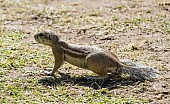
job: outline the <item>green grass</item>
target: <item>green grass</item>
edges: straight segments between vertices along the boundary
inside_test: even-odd
[[[39,82],[42,79],[46,77],[42,76],[40,71],[36,69],[39,68],[52,67],[53,65],[53,61],[45,61],[49,59],[53,59],[53,56],[46,51],[38,52],[39,48],[37,48],[31,46],[35,44],[32,44],[28,41],[29,35],[18,32],[2,31],[0,32],[2,38],[3,37],[0,41],[1,45],[0,52],[0,87],[0,103],[10,103],[17,104],[22,103],[20,104],[27,103],[58,103],[62,102],[69,103],[75,103],[82,102],[80,103],[103,104],[108,103],[112,104],[114,103],[119,104],[121,103],[132,104],[139,101],[132,98],[122,98],[117,95],[115,96],[106,92],[103,90],[95,90],[92,88],[88,88],[84,86],[75,85],[72,83],[61,82],[60,84],[55,85],[56,81],[54,80],[48,80],[44,83],[51,83],[55,86],[45,85]],[[47,50],[50,47],[46,47]]]
[[[7,29],[0,26],[0,103],[23,104],[37,104],[50,103],[54,104],[59,103],[66,103],[70,104],[79,103],[102,104],[124,104],[145,103],[149,103],[149,100],[142,99],[132,95],[127,96],[123,97],[120,91],[118,94],[115,90],[119,90],[119,87],[109,91],[109,88],[103,88],[95,89],[90,85],[79,85],[84,82],[76,83],[68,78],[57,78],[57,81],[55,78],[43,75],[43,70],[46,68],[52,68],[54,64],[54,59],[50,47],[38,44],[34,44],[35,42],[32,34],[27,34],[24,30],[28,30],[25,28],[21,31],[16,31],[12,29]],[[17,22],[21,20],[33,27],[35,26],[35,30],[29,30],[33,33],[39,30],[50,29],[55,29],[58,33],[58,30],[61,34],[65,32],[69,34],[76,34],[75,30],[76,31],[83,29],[87,31],[87,35],[99,33],[104,31],[108,31],[110,35],[114,34],[115,36],[128,33],[132,34],[151,34],[155,32],[166,34],[170,34],[170,26],[169,21],[166,20],[166,15],[161,14],[157,14],[153,17],[152,14],[155,10],[150,10],[141,11],[143,10],[135,11],[138,13],[126,13],[126,7],[120,5],[115,8],[103,7],[99,9],[93,9],[85,10],[80,12],[72,7],[73,6],[81,6],[82,4],[76,2],[70,6],[71,5],[65,4],[57,4],[57,6],[53,8],[49,7],[47,0],[31,1],[33,2],[27,1],[15,2],[15,4],[13,0],[0,0],[0,6],[3,10],[0,10],[0,14],[2,14],[0,24],[7,25],[8,22]],[[115,40],[110,47],[115,46],[123,57],[122,58],[127,56],[133,60],[139,59],[144,55],[148,56],[146,60],[157,61],[161,61],[160,57],[143,49],[137,43],[133,44],[126,42],[119,45]],[[146,44],[149,46],[155,43],[160,43],[159,40],[157,41],[151,39],[147,39],[144,45]],[[62,68],[76,70],[76,68],[66,63]],[[20,24],[20,21],[17,25],[25,27],[25,24]],[[95,28],[93,29],[83,28],[87,26]],[[103,44],[104,42],[100,45],[104,47],[107,43]],[[108,45],[112,42],[112,40],[108,42]],[[149,26],[144,28],[143,25]],[[74,79],[74,75],[70,76]],[[94,38],[98,37],[97,34]],[[80,74],[78,77],[82,76]],[[134,8],[132,5],[132,9]],[[147,16],[145,15],[147,12]]]
[[[115,95],[104,90],[103,89],[99,90],[94,90],[93,88],[89,88],[84,86],[80,86],[72,83],[61,82],[60,84],[55,85],[56,81],[54,80],[48,80],[44,83],[51,83],[53,84],[51,86],[47,84],[48,85],[38,82],[42,79],[45,78],[37,68],[53,67],[53,61],[45,61],[49,59],[49,58],[52,59],[54,57],[52,55],[48,53],[50,51],[46,51],[38,52],[39,48],[37,47],[33,47],[31,46],[35,44],[32,44],[28,41],[29,35],[18,32],[2,31],[0,33],[2,37],[0,41],[1,45],[0,52],[0,83],[0,103],[10,103],[17,104],[22,103],[20,104],[27,103],[54,103],[58,102],[58,103],[62,102],[69,103],[86,103],[97,104],[95,103],[101,104],[106,104],[104,103],[112,104],[114,103],[119,104],[121,103],[132,104],[140,101],[132,98],[122,98],[118,96],[120,95]],[[48,47],[42,46],[47,49],[50,47]]]

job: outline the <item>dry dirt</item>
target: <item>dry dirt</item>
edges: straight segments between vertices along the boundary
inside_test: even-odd
[[[54,31],[67,41],[71,43],[81,44],[96,45],[103,48],[110,50],[116,53],[120,59],[130,59],[140,63],[155,67],[159,69],[160,73],[163,78],[154,81],[138,82],[134,82],[121,80],[106,82],[96,82],[101,87],[108,88],[107,93],[114,93],[118,94],[123,97],[134,97],[139,99],[148,100],[154,104],[162,103],[163,104],[168,104],[170,101],[170,1],[152,0],[51,0],[47,1],[43,0],[43,2],[37,0],[38,5],[30,3],[32,10],[26,13],[13,14],[16,19],[3,20],[1,26],[4,30],[13,31],[20,31],[30,36],[27,41],[33,42],[33,36],[37,31],[50,29]],[[69,75],[65,75],[59,80],[64,80],[64,78],[68,77],[76,84],[92,87],[96,88],[96,85],[90,85],[93,84],[82,77],[74,77],[71,79]],[[90,71],[78,70],[71,70],[71,68],[67,68],[67,64],[59,71],[73,75],[84,75]],[[11,7],[3,7],[4,10],[9,8],[13,8],[18,5],[14,5]],[[42,13],[38,14],[34,13],[34,9],[42,12]],[[44,8],[48,8],[43,15],[42,9]],[[62,13],[66,13],[68,17],[63,17]],[[64,11],[53,12],[57,9],[63,10]],[[7,14],[4,16],[10,17],[11,14]],[[43,78],[40,82],[44,83]],[[61,24],[63,22],[66,24]],[[31,1],[27,1],[28,3]]]

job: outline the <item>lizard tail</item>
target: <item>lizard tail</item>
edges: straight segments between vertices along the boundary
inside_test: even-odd
[[[127,66],[121,66],[121,76],[124,77],[132,78],[132,79],[144,81],[142,80],[152,80],[156,78],[159,78],[160,76],[158,70],[155,69],[151,67],[140,64],[137,64],[131,61],[120,61],[123,63],[127,65],[131,65],[131,67]]]

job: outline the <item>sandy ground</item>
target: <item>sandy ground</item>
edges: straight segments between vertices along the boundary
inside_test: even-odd
[[[109,89],[108,93],[114,93],[118,94],[123,97],[134,97],[140,99],[148,100],[152,103],[155,104],[159,103],[164,104],[168,104],[170,101],[170,34],[170,3],[168,0],[164,2],[160,0],[117,0],[51,0],[42,2],[37,0],[38,5],[33,3],[32,4],[29,0],[25,2],[28,5],[20,5],[20,3],[16,3],[13,5],[7,5],[3,7],[4,12],[14,8],[18,6],[22,8],[21,11],[26,11],[27,8],[32,8],[25,12],[20,12],[18,9],[18,13],[14,14],[5,12],[1,17],[2,22],[1,27],[2,28],[9,31],[20,31],[30,36],[27,41],[33,42],[33,36],[37,31],[49,29],[55,31],[59,35],[65,40],[71,43],[81,44],[96,45],[103,48],[110,50],[116,53],[120,59],[130,59],[140,63],[155,67],[159,69],[160,73],[163,78],[150,82],[148,81],[140,83],[136,82],[134,83],[122,81],[114,82],[109,82],[108,84],[104,84],[101,86]],[[61,71],[70,73],[74,75],[78,75],[85,74],[90,71],[80,70],[67,70],[63,68]],[[83,79],[74,79],[76,84],[81,82],[82,85],[90,85]],[[120,88],[119,85],[123,85]],[[65,66],[67,69],[67,64]]]

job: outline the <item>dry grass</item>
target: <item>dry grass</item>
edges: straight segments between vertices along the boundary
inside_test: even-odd
[[[153,0],[149,1],[143,0],[138,1],[134,0],[129,1],[127,0],[116,1],[104,0],[96,1],[84,0],[69,0],[65,1],[53,0],[6,0],[0,0],[0,37],[0,94],[0,102],[3,103],[78,103],[117,103],[115,104],[123,103],[131,104],[136,103],[168,103],[170,100],[170,82],[169,78],[170,60],[170,26],[169,17],[170,7],[168,0],[164,2]],[[62,38],[71,43],[97,45],[101,47],[115,52],[121,58],[128,59],[156,67],[165,78],[150,82],[146,81],[141,83],[122,80],[98,81],[90,80],[83,76],[94,75],[91,71],[87,71],[83,69],[80,69],[67,63],[59,70],[65,74],[64,76],[55,78],[46,76],[43,75],[43,70],[53,67],[53,56],[49,47],[34,43],[33,35],[39,31],[49,29],[57,32]]]

